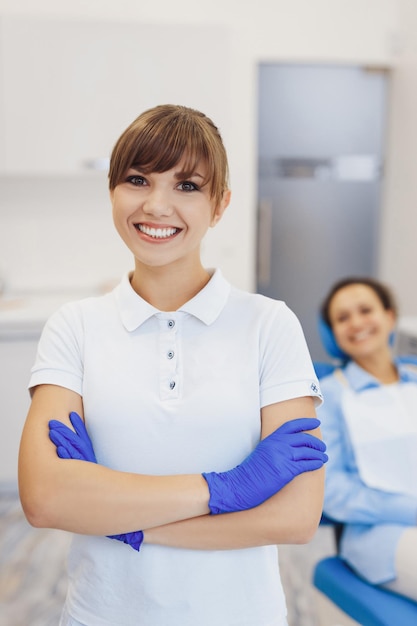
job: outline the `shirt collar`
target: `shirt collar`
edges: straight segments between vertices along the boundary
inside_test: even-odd
[[[406,363],[408,362],[399,362],[399,359],[395,359],[399,374],[400,378],[400,381],[407,382],[417,382],[417,369],[415,362]]]
[[[359,392],[371,388],[381,386],[381,383],[374,377],[363,369],[353,361],[349,361],[343,370],[344,374],[353,390]],[[417,382],[417,371],[412,370],[408,364],[399,362],[398,359],[394,359],[399,373],[399,382]]]
[[[211,277],[206,286],[190,300],[180,307],[179,311],[187,313],[197,318],[207,325],[212,324],[220,314],[224,307],[229,296],[231,288],[230,284],[226,280],[219,269],[214,270],[209,270]],[[130,274],[126,274],[119,285],[115,289],[113,293],[117,303],[123,325],[129,331],[133,331],[151,317],[161,312],[150,304],[135,292],[130,283]]]

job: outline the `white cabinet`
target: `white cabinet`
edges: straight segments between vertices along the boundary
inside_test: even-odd
[[[30,403],[30,397],[28,389],[31,369],[35,361],[37,347],[43,326],[50,315],[66,302],[84,297],[84,293],[77,294],[73,292],[44,295],[0,299],[0,488],[8,483],[15,487],[17,482],[17,470],[18,452],[22,430]]]
[[[85,172],[92,161],[108,157],[116,139],[128,124],[142,111],[157,104],[169,102],[201,108],[223,128],[229,124],[229,98],[230,72],[229,31],[219,26],[126,23],[27,18],[4,16],[0,20],[0,174],[67,174]]]
[[[38,337],[30,336],[13,338],[0,335],[0,402],[1,424],[0,449],[0,486],[9,485],[16,488],[17,482],[17,473],[18,453],[21,435],[30,402],[29,392],[27,388],[31,369],[35,359]]]

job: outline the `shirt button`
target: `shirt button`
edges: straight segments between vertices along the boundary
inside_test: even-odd
[[[169,384],[170,389],[172,390],[174,389],[176,384],[175,381],[171,381]]]
[[[167,357],[168,359],[172,359],[174,356],[174,351],[171,350],[167,352]]]
[[[175,320],[169,320],[168,322],[168,326],[169,328],[173,328],[175,325]]]

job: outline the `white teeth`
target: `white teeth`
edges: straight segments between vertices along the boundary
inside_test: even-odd
[[[140,231],[149,236],[155,238],[161,238],[159,239],[167,238],[175,234],[179,229],[171,227],[165,228],[156,228],[145,226],[147,225],[138,224],[137,227]]]

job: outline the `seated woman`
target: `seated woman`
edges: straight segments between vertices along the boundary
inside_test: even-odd
[[[396,305],[392,295],[385,285],[373,279],[352,277],[339,281],[330,290],[321,307],[321,330],[326,346],[332,354],[342,359],[344,365],[322,380],[321,386],[325,401],[319,412],[323,435],[328,447],[329,460],[327,469],[324,511],[326,515],[345,524],[340,546],[340,555],[356,572],[368,581],[382,586],[417,601],[417,367],[398,362],[392,356],[391,343],[397,315]]]

